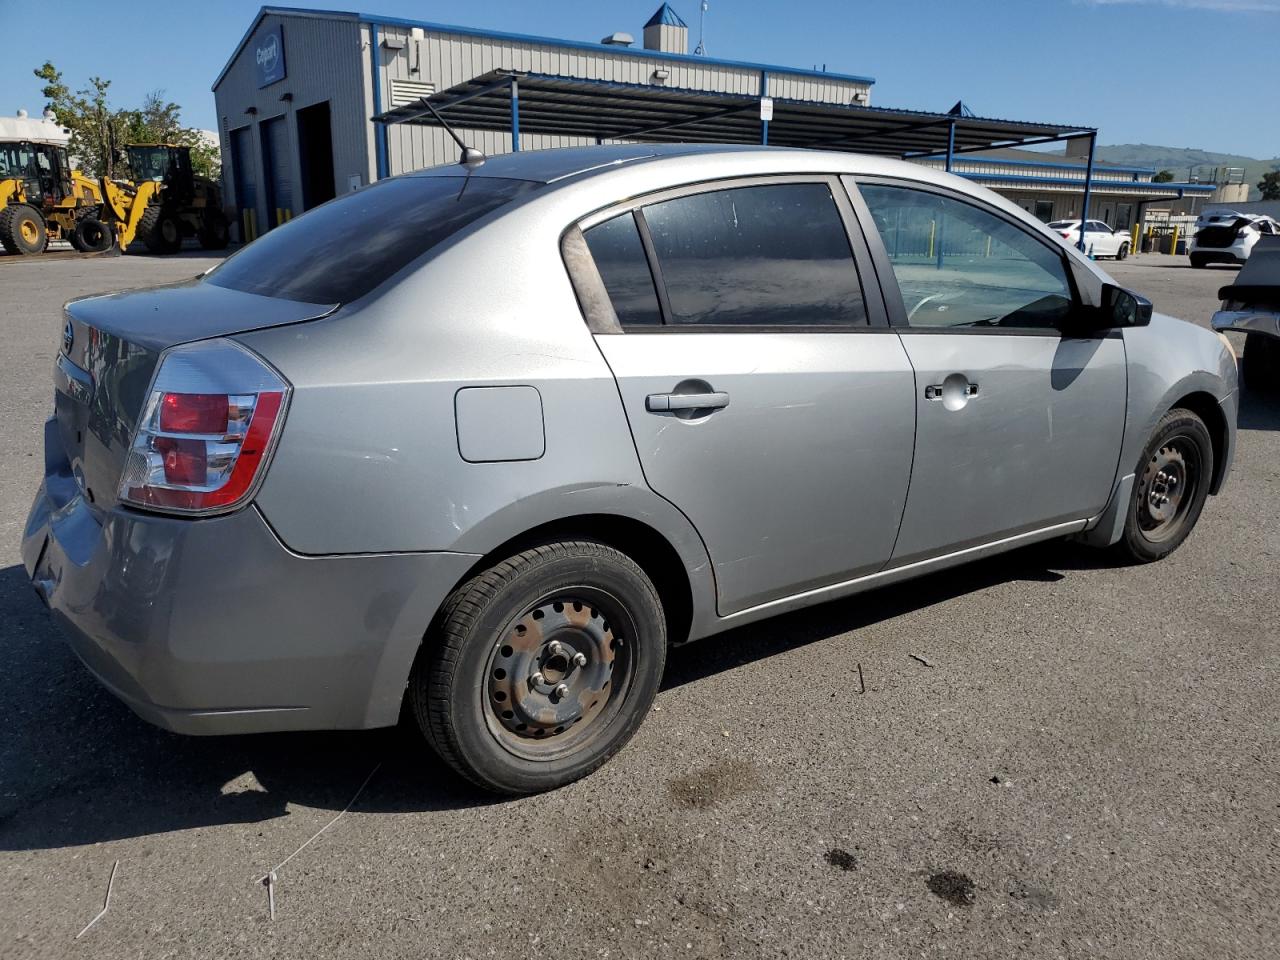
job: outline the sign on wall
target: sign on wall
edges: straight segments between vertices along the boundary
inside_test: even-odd
[[[286,78],[286,69],[282,25],[278,24],[259,36],[256,43],[254,53],[258,78],[258,87],[263,88]]]

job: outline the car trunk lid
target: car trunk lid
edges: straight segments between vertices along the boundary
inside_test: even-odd
[[[71,302],[66,308],[61,347],[55,366],[55,417],[67,465],[86,501],[98,511],[116,505],[118,486],[136,423],[143,410],[148,389],[162,352],[169,346],[314,319],[330,314],[336,306],[302,303],[246,293],[194,280],[152,289],[104,295]]]

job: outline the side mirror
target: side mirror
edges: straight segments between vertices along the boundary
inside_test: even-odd
[[[1153,310],[1152,302],[1141,295],[1108,283],[1103,285],[1101,313],[1102,326],[1107,329],[1144,326],[1150,323]]]

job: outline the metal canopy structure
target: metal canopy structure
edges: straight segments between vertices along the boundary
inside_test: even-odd
[[[946,114],[845,104],[827,103],[510,71],[492,71],[427,97],[373,116],[384,137],[386,124],[441,125],[428,103],[452,126],[512,133],[513,150],[520,150],[520,132],[589,137],[598,140],[759,144],[853,152],[905,158],[942,155],[949,172],[955,154],[1087,137],[1090,141],[1083,207],[1088,209],[1096,128],[975,117],[960,103]],[[761,71],[760,90],[768,91],[768,71]]]
[[[947,114],[772,98],[772,119],[762,121],[760,96],[735,94],[547,75],[492,71],[427,98],[450,124],[475,129],[577,135],[605,139],[639,139],[652,142],[703,142],[760,144],[767,124],[767,142],[772,145],[828,149],[893,156],[955,153],[1094,135],[1094,128],[982,118],[958,112]],[[372,119],[381,123],[438,124],[421,100],[386,111]]]

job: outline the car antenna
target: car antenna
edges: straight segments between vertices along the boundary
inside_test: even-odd
[[[483,164],[487,158],[485,154],[477,149],[466,145],[459,136],[428,100],[424,98],[422,102],[430,112],[457,144],[462,152],[459,162],[469,173]]]

